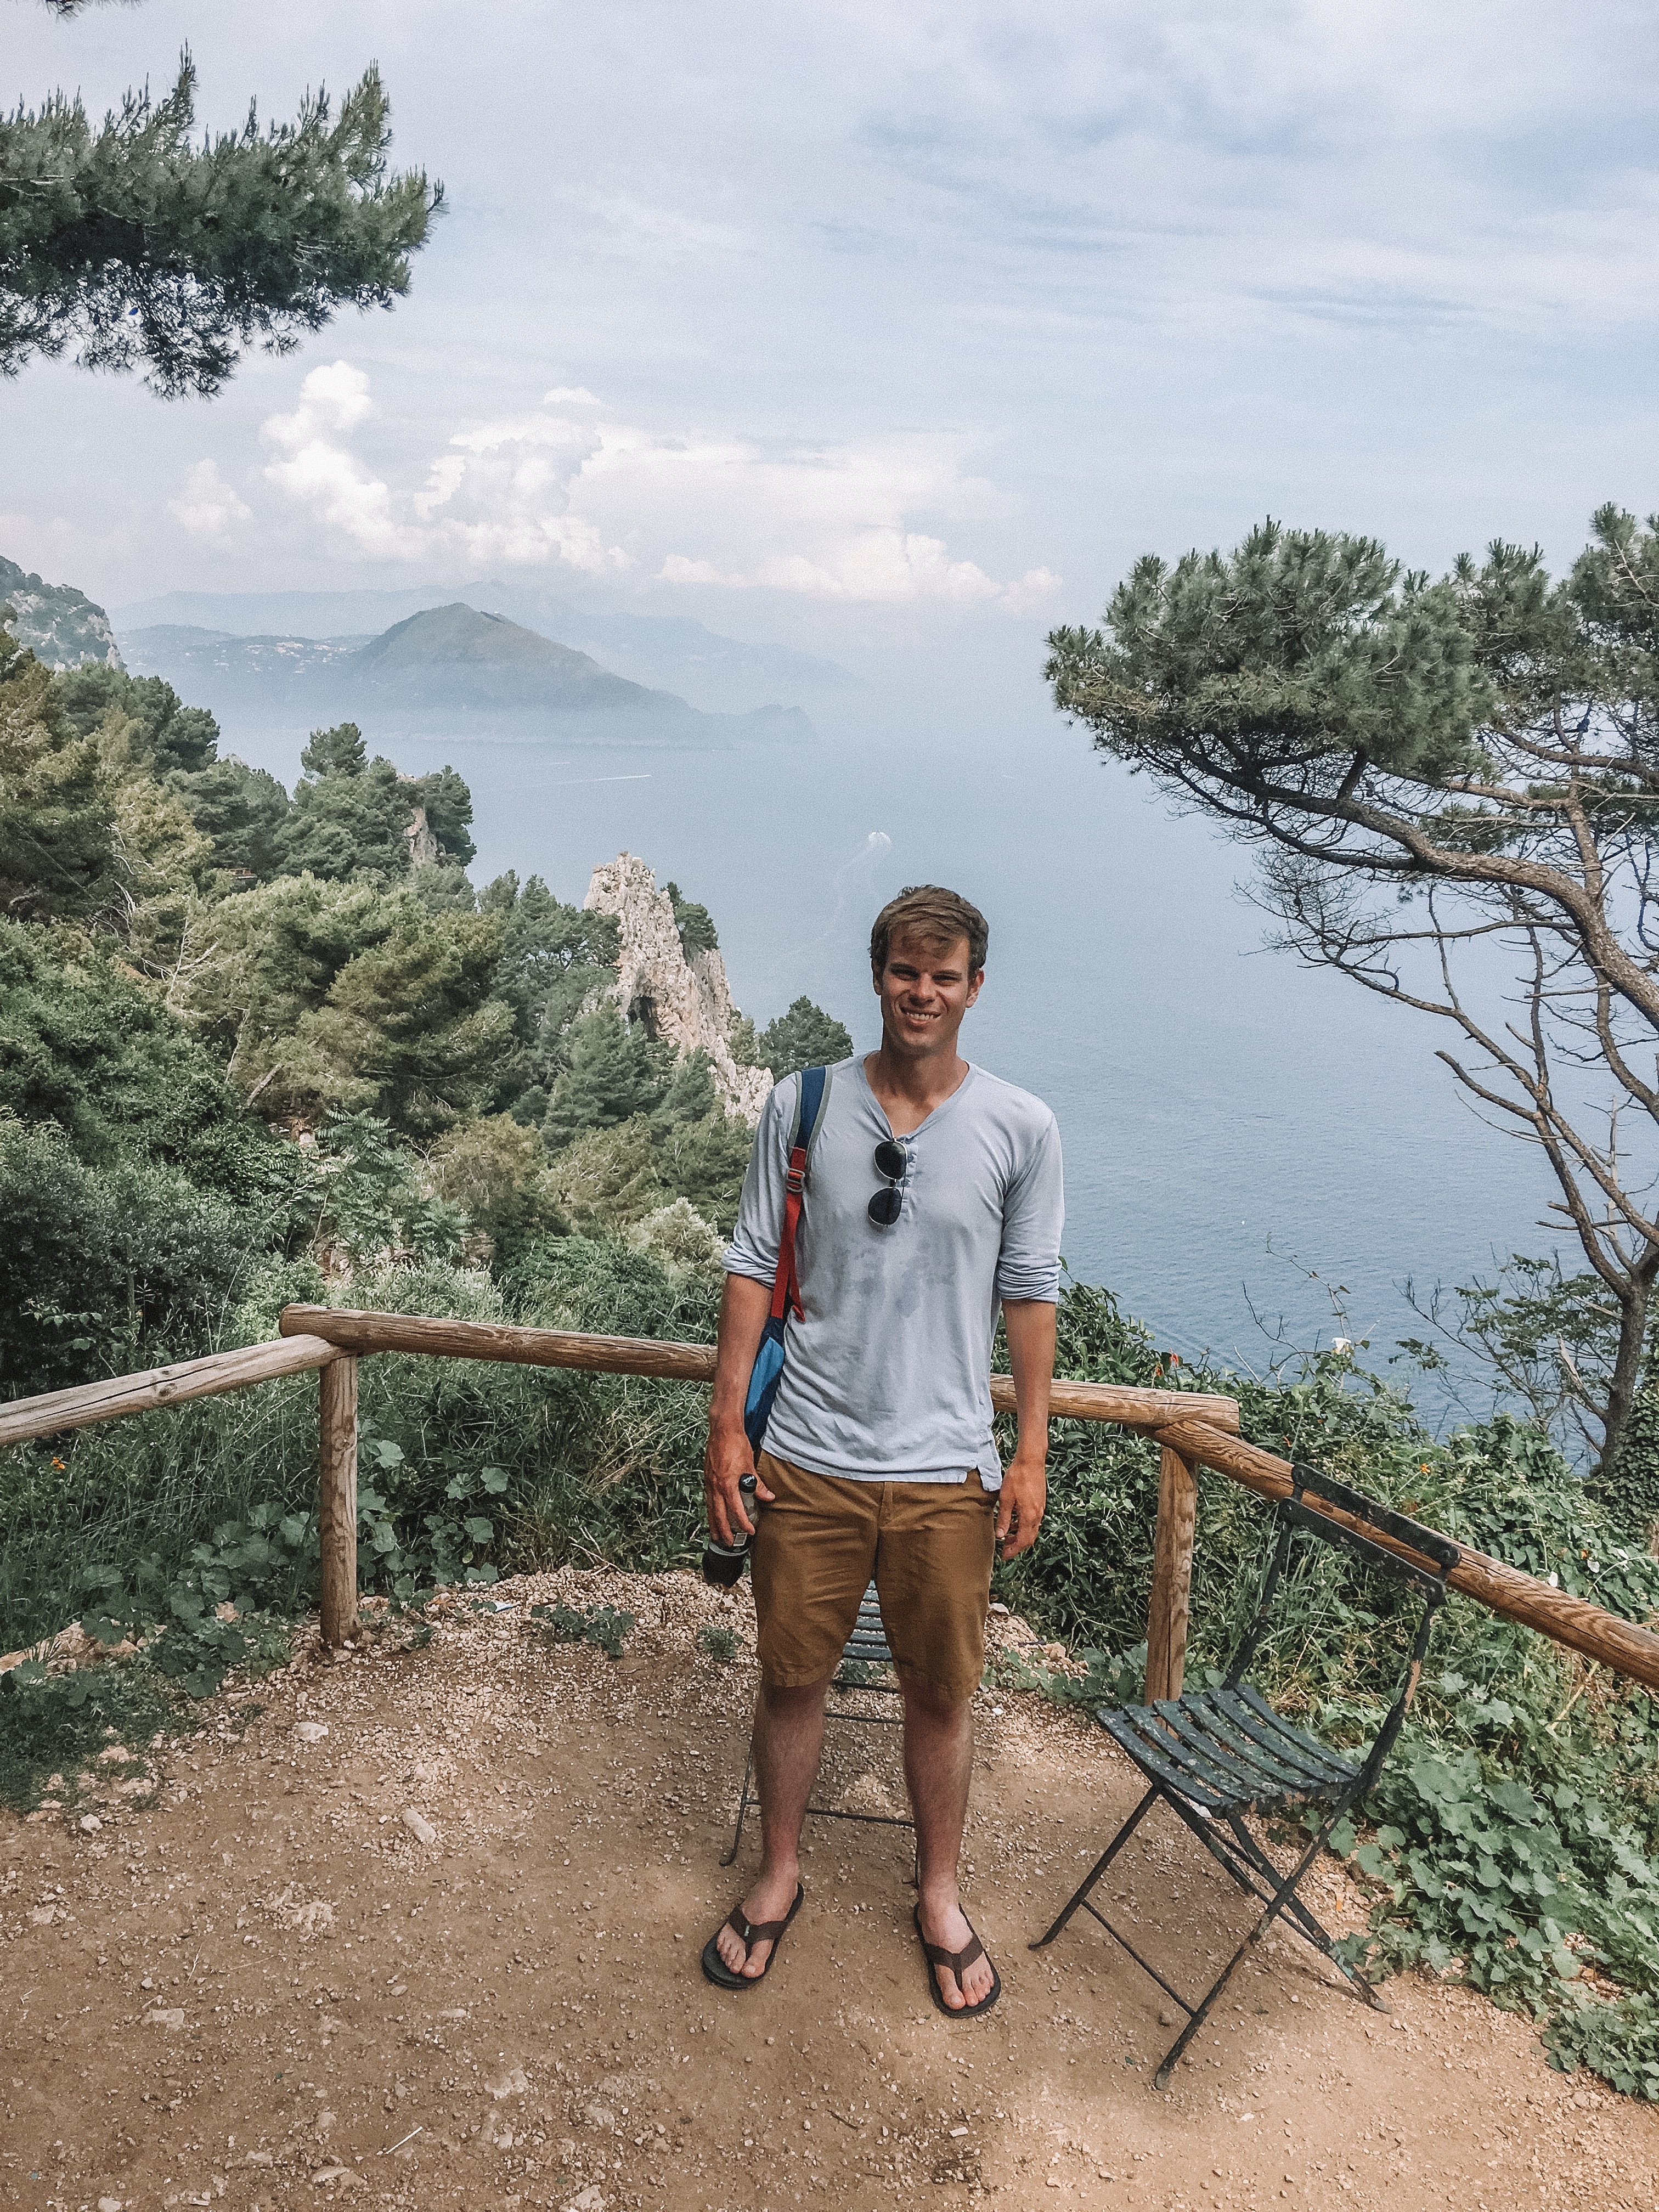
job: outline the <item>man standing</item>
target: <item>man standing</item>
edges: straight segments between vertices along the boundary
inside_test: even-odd
[[[744,1395],[771,1304],[799,1077],[778,1084],[761,1116],[728,1259],[704,1478],[710,1525],[723,1542],[751,1529],[738,1482],[753,1471],[761,1506],[752,1556],[762,1681],[753,1736],[764,1855],[760,1877],[702,1954],[708,1979],[739,1990],[763,1977],[802,1899],[797,1848],[821,1748],[825,1695],[868,1581],[874,1577],[903,1696],[905,1774],[917,1832],[920,1893],[915,1917],[936,2004],[957,2016],[988,2010],[1001,1984],[959,1904],[957,1870],[972,1763],[971,1696],[980,1680],[994,1548],[1008,1559],[1032,1544],[1042,1516],[1063,1203],[1059,1131],[1046,1105],[958,1056],[957,1033],[983,982],[988,929],[979,911],[951,890],[908,888],[876,918],[870,951],[884,1033],[878,1051],[831,1069],[814,1137],[796,1248],[801,1312],[787,1327],[786,1367],[757,1461],[744,1431]],[[988,1374],[998,1304],[1005,1317],[1018,1402],[1018,1449],[1005,1473],[993,1443]]]

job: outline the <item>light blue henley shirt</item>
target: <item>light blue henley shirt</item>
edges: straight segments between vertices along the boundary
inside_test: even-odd
[[[988,1489],[1001,1485],[988,1388],[992,1346],[1000,1301],[1058,1301],[1063,1195],[1060,1136],[1053,1112],[1037,1098],[974,1066],[955,1093],[902,1142],[909,1154],[899,1220],[882,1228],[867,1218],[868,1200],[884,1181],[872,1162],[876,1146],[894,1133],[856,1056],[832,1069],[797,1237],[797,1265],[805,1317],[789,1320],[785,1371],[769,1423],[765,1449],[809,1472],[865,1480],[960,1482],[975,1468]],[[762,1110],[726,1268],[771,1286],[784,1220],[788,1146],[799,1097],[799,1075],[777,1084]]]

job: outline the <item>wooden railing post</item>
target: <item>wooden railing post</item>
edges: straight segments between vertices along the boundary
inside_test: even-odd
[[[325,1644],[337,1650],[356,1633],[357,1623],[357,1529],[356,1526],[358,1361],[354,1356],[341,1356],[319,1370],[319,1523],[321,1560],[321,1633]]]
[[[1147,1702],[1179,1697],[1182,1690],[1196,1513],[1196,1482],[1193,1464],[1176,1451],[1165,1445],[1160,1449],[1158,1494],[1152,1579],[1148,1622],[1146,1697]]]

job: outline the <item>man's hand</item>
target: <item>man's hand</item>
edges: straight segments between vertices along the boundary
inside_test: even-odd
[[[722,1543],[732,1547],[738,1534],[754,1535],[755,1526],[744,1510],[739,1482],[744,1476],[756,1474],[754,1455],[741,1423],[735,1427],[711,1425],[705,1456],[704,1481],[707,1516],[711,1530]],[[762,1502],[771,1502],[775,1495],[757,1477],[756,1498]]]
[[[1005,1301],[1003,1311],[1014,1381],[1018,1422],[1018,1444],[1005,1474],[998,1507],[996,1536],[1005,1561],[1028,1549],[1034,1543],[1045,1510],[1048,1406],[1055,1352],[1056,1308],[1048,1302]]]
[[[726,1276],[719,1327],[717,1359],[704,1470],[706,1508],[710,1529],[720,1542],[732,1546],[738,1534],[754,1534],[753,1524],[743,1509],[738,1486],[742,1476],[756,1474],[754,1457],[744,1425],[743,1413],[750,1374],[766,1324],[771,1300],[770,1287],[743,1276]],[[761,1502],[771,1502],[774,1493],[757,1484],[757,1496]]]
[[[1019,1449],[1006,1468],[999,1498],[996,1521],[996,1540],[1005,1561],[1026,1550],[1035,1542],[1046,1508],[1046,1474],[1044,1458]]]

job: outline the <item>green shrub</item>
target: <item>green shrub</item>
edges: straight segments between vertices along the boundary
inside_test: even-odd
[[[636,1623],[634,1613],[609,1605],[580,1609],[560,1603],[550,1606],[538,1603],[530,1607],[530,1618],[537,1631],[552,1643],[586,1642],[603,1650],[613,1661],[621,1657],[627,1636]]]
[[[228,1200],[195,1184],[179,1170],[124,1158],[100,1171],[82,1164],[55,1124],[33,1128],[0,1118],[0,1393],[15,1397],[70,1387],[91,1376],[130,1371],[204,1352],[225,1319],[251,1263],[245,1218]]]

